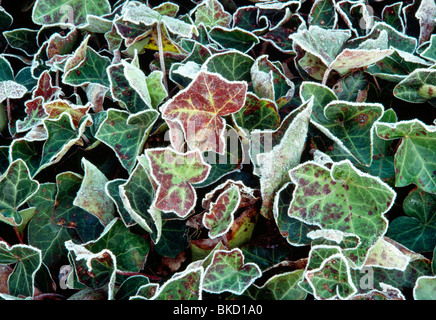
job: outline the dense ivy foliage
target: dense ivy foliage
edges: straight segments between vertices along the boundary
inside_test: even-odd
[[[380,1],[346,0],[285,1],[205,0],[190,3],[122,0],[30,0],[18,2],[0,1],[0,265],[0,295],[1,299],[197,300],[414,299],[436,299],[436,269],[434,259],[436,241],[436,5],[434,0]]]

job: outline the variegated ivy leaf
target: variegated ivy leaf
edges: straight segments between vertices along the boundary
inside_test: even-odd
[[[122,60],[121,63],[110,65],[107,70],[110,83],[110,87],[113,99],[119,101],[122,107],[127,108],[130,112],[135,113],[152,108],[156,108],[168,94],[162,82],[163,74],[161,71],[153,71],[149,76],[145,76],[142,70],[135,65]]]
[[[107,75],[106,70],[110,64],[110,59],[97,53],[95,50],[88,46],[85,49],[85,53],[83,59],[78,64],[71,68],[65,71],[62,80],[64,83],[73,86],[80,86],[91,83],[95,83],[109,87],[109,83]]]
[[[8,99],[19,99],[23,97],[27,92],[28,91],[26,87],[20,84],[15,81],[9,80],[5,80],[7,81],[0,81],[0,103]]]
[[[236,113],[232,114],[233,119],[237,126],[250,132],[256,129],[261,130],[274,130],[278,128],[280,124],[280,116],[278,112],[278,108],[275,102],[268,99],[259,99],[256,95],[251,93],[247,93],[246,100],[244,106],[241,110]]]
[[[92,122],[91,118],[88,114],[82,118],[77,129],[70,114],[64,111],[57,119],[44,119],[43,123],[48,136],[44,144],[42,154],[40,165],[37,173],[49,166],[55,163],[57,163],[80,138],[85,131],[86,126]]]
[[[369,166],[372,162],[374,124],[382,117],[384,110],[383,104],[377,103],[356,103],[341,101],[337,100],[335,93],[328,87],[318,83],[307,82],[303,82],[300,88],[300,94],[304,102],[313,96],[313,113],[311,117],[311,122],[330,138],[336,142],[347,153],[364,165]]]
[[[51,216],[53,223],[75,230],[82,241],[85,242],[92,240],[98,237],[104,228],[97,217],[83,209],[73,204],[77,193],[81,186],[83,177],[75,173],[68,171],[56,175],[56,190],[55,205],[51,212]]]
[[[228,81],[218,74],[212,73],[205,71],[200,71],[187,88],[181,91],[175,96],[161,107],[162,117],[165,119],[179,122],[184,132],[185,138],[192,150],[197,148],[201,151],[214,151],[221,154],[225,151],[223,147],[225,143],[224,137],[225,121],[222,117],[237,112],[244,106],[247,89],[247,83],[238,81]]]
[[[42,124],[44,119],[48,117],[43,107],[44,98],[40,96],[36,96],[38,97],[32,99],[25,102],[25,107],[26,117],[23,119],[18,119],[15,124],[16,124],[16,132],[19,133],[25,132],[33,128]]]
[[[63,112],[68,113],[71,117],[72,122],[76,128],[78,128],[81,120],[88,112],[91,107],[89,103],[85,106],[81,106],[73,105],[70,101],[62,99],[57,99],[59,100],[54,100],[46,103],[42,106],[48,119],[55,119],[59,117]]]
[[[329,29],[334,29],[336,25],[338,19],[338,15],[335,9],[335,1],[331,0],[317,0],[313,5],[310,11],[309,18],[309,24],[318,26],[322,28]]]
[[[258,57],[251,67],[251,77],[253,84],[254,93],[260,98],[265,98],[276,102],[279,109],[287,104],[292,98],[294,94],[294,83],[284,75],[278,67],[268,60],[268,56],[264,55],[259,57]]]
[[[117,265],[117,259],[114,253],[107,249],[103,249],[96,253],[94,253],[87,249],[84,244],[76,244],[70,240],[64,243],[69,252],[69,257],[75,271],[79,283],[91,288],[98,289],[107,286],[109,300],[113,299],[114,290]]]
[[[214,203],[212,203],[210,208],[208,212],[203,215],[203,223],[208,230],[209,228],[209,236],[211,239],[216,238],[223,235],[229,231],[231,226],[234,221],[234,215],[239,206],[241,200],[241,196],[238,187],[230,187],[220,194]]]
[[[395,87],[393,92],[394,96],[398,98],[406,101],[410,103],[423,103],[429,100],[436,98],[436,69],[424,69],[420,68],[415,70],[399,83]]]
[[[129,227],[136,224],[136,223],[132,218],[127,210],[124,206],[121,198],[119,190],[119,186],[124,184],[128,181],[126,179],[122,179],[118,178],[107,182],[105,186],[105,191],[107,195],[111,198],[114,203],[119,214],[122,220],[127,227]]]
[[[11,163],[5,173],[0,178],[0,188],[2,191],[0,198],[0,221],[13,226],[18,226],[23,222],[23,218],[19,211],[21,206],[39,189],[39,183],[31,178],[28,168],[24,161],[19,159]]]
[[[82,166],[84,171],[84,175],[81,186],[75,197],[73,204],[83,209],[97,217],[105,227],[111,222],[115,216],[114,204],[105,192],[105,186],[108,180],[102,172],[93,164],[86,159],[82,157]]]
[[[309,257],[309,261],[304,276],[313,291],[315,298],[320,300],[337,298],[344,299],[348,298],[357,292],[350,271],[350,267],[345,256],[339,252],[334,253],[336,247],[324,246],[320,245],[312,248]],[[319,260],[315,263],[313,263],[313,259]]]
[[[436,3],[431,0],[424,0],[420,2],[420,6],[416,12],[415,16],[419,21],[420,26],[419,45],[429,40],[430,36],[431,36],[436,25]]]
[[[151,27],[157,24],[163,24],[167,29],[167,30],[176,35],[179,35],[183,37],[190,38],[195,30],[195,26],[187,23],[179,19],[173,18],[172,16],[166,15],[166,12],[155,8],[153,9],[142,3],[135,1],[129,1],[123,6],[122,13],[122,18],[127,21],[137,24],[143,24]]]
[[[243,293],[254,281],[262,275],[260,268],[255,263],[244,263],[244,256],[242,252],[238,247],[230,251],[224,250],[215,250],[211,263],[207,267],[205,271],[203,283],[203,290],[212,293],[230,292],[239,295]]]
[[[413,289],[413,294],[414,300],[436,300],[436,276],[422,276],[420,277],[419,277]]]
[[[400,187],[406,186],[410,184],[415,184],[423,190],[436,195],[436,185],[435,181],[436,171],[435,145],[436,133],[436,128],[433,126],[428,126],[416,119],[415,120],[403,121],[392,123],[376,123],[376,132],[379,137],[388,140],[401,139],[401,143],[398,148],[395,154],[395,186]]]
[[[90,241],[82,246],[94,254],[106,249],[111,251],[117,259],[117,269],[122,271],[139,272],[143,267],[150,249],[150,244],[144,240],[141,236],[133,233],[126,227],[120,219],[115,218],[110,223],[106,225],[105,229],[99,237],[100,238]]]
[[[355,248],[347,248],[343,254],[358,267],[364,263],[368,252],[386,232],[388,223],[384,215],[393,204],[396,194],[390,187],[379,179],[357,170],[349,161],[345,160],[333,164],[331,169],[313,162],[306,162],[293,169],[289,173],[292,180],[296,187],[289,209],[289,216],[300,220],[342,237],[346,235],[352,235],[358,237],[359,243]]]
[[[20,296],[29,297],[33,297],[35,289],[34,285],[35,283],[35,275],[41,266],[41,251],[37,248],[28,245],[20,244],[9,246],[5,241],[0,241],[0,264],[5,265],[15,264],[14,270],[9,276],[7,280],[7,285],[9,290],[9,294],[16,297]]]
[[[113,109],[109,109],[105,120],[100,125],[95,135],[96,138],[110,147],[116,154],[123,167],[130,172],[134,167],[136,162],[136,158],[142,151],[143,146],[148,136],[152,126],[157,119],[158,115],[158,112],[154,110],[147,110],[132,114],[126,111]]]
[[[153,286],[147,285],[142,287],[149,287],[155,289],[151,291],[145,290],[143,292],[148,292],[151,296],[137,295],[132,298],[137,299],[162,300],[202,300],[202,284],[204,273],[204,269],[200,267],[198,268],[188,268],[184,272],[176,273],[159,287],[157,288],[153,288]],[[138,291],[138,294],[141,290],[141,287]]]
[[[144,155],[138,157],[138,164],[125,183],[119,185],[119,194],[124,208],[130,216],[130,218],[145,230],[151,234],[152,239],[156,244],[159,240],[161,235],[162,224],[160,211],[152,207],[156,192],[154,182],[150,174],[150,168],[146,156]]]
[[[197,151],[193,151],[185,153],[179,153],[167,148],[146,149],[146,155],[149,159],[151,174],[159,186],[157,192],[153,205],[158,209],[165,212],[174,212],[181,217],[185,217],[189,214],[196,204],[197,196],[192,184],[204,181],[207,177],[210,171],[210,165],[204,162],[201,154]]]
[[[340,52],[344,44],[351,36],[351,32],[347,30],[324,29],[317,26],[311,26],[306,30],[302,30],[289,36],[295,44],[301,47],[304,51],[309,52],[321,59],[321,60],[326,66],[330,66]]]
[[[251,158],[256,167],[254,173],[260,176],[260,182],[263,202],[261,212],[266,217],[271,218],[274,200],[277,191],[289,180],[288,171],[299,164],[301,155],[307,136],[309,122],[312,111],[312,99],[302,105],[297,109],[286,117],[278,129],[274,131],[266,130],[265,131],[255,130],[251,133]]]
[[[61,88],[57,86],[53,86],[52,81],[51,75],[48,71],[44,71],[40,76],[37,83],[37,87],[35,89],[32,93],[32,98],[41,97],[43,98],[44,102],[48,102],[49,101],[54,97],[58,96],[63,93]]]
[[[218,26],[223,27],[228,27],[230,24],[232,18],[231,14],[225,11],[223,5],[219,1],[215,0],[204,0],[190,13],[195,15],[195,19],[194,21],[196,26],[202,24],[206,27],[210,27],[210,28]]]
[[[388,236],[393,239],[401,243],[410,249],[416,252],[431,252],[436,245],[436,195],[425,192],[415,187],[408,195],[403,202],[403,209],[406,216],[399,216],[390,223],[388,231]]]
[[[55,183],[43,183],[35,194],[34,193],[28,201],[28,205],[35,208],[35,213],[28,225],[28,238],[29,244],[40,249],[42,253],[42,261],[45,265],[50,266],[57,265],[63,259],[67,252],[64,246],[64,242],[77,237],[74,230],[69,228],[65,228],[55,223],[52,216],[55,205],[55,199],[57,190]]]
[[[80,26],[87,23],[87,15],[90,14],[100,16],[110,13],[111,7],[108,0],[88,0],[84,1],[78,0],[37,0],[33,7],[32,19],[35,24],[47,26],[56,25],[63,25],[67,24],[73,26]]]

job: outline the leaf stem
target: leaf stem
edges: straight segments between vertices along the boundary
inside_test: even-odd
[[[10,98],[7,98],[7,110],[8,120],[8,124],[10,123],[12,119],[11,110]]]
[[[166,74],[166,70],[165,66],[163,48],[162,39],[162,35],[161,24],[159,23],[158,22],[156,26],[157,36],[157,43],[159,51],[159,57],[161,70],[163,74],[163,80],[166,91],[168,92],[168,86]]]
[[[326,85],[327,81],[331,71],[332,71],[332,68],[330,67],[328,67],[325,72],[322,80],[322,84],[325,85]]]

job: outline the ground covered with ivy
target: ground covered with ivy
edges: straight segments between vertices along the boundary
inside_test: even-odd
[[[114,0],[29,0],[0,2],[0,299],[51,300],[310,300],[339,299],[362,300],[436,300],[436,125],[436,5],[434,0],[381,1],[337,0],[275,1],[213,0],[173,2]]]

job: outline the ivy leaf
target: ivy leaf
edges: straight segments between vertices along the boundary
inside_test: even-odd
[[[9,80],[5,80],[7,81],[1,81],[0,84],[0,103],[7,99],[19,99],[23,97],[27,92],[28,91],[26,87],[20,84],[15,81]]]
[[[120,194],[119,190],[119,186],[124,184],[128,181],[125,179],[119,179],[119,178],[107,182],[105,186],[105,191],[107,195],[111,198],[122,220],[127,227],[129,227],[136,224],[136,222],[132,219],[127,210],[124,206]]]
[[[151,207],[155,198],[155,187],[149,173],[149,167],[144,164],[145,156],[144,156],[138,157],[139,162],[135,169],[133,170],[128,179],[124,184],[119,185],[119,194],[125,209],[128,213],[133,221],[134,221],[149,233],[151,233],[152,240],[157,244],[160,238],[162,225],[160,212]]]
[[[242,129],[246,130],[250,132],[256,129],[261,130],[274,130],[278,128],[280,124],[280,117],[278,112],[278,108],[275,102],[268,99],[262,99],[258,98],[255,94],[248,92],[246,98],[244,106],[241,110],[236,113],[232,114],[232,116],[236,124]]]
[[[255,300],[305,300],[307,296],[307,292],[302,289],[298,284],[302,280],[303,276],[303,271],[302,269],[294,271],[277,274],[268,279],[261,287],[256,286],[255,284],[248,288],[244,294],[244,296],[248,295]]]
[[[98,218],[104,226],[108,225],[110,221],[112,221],[115,216],[114,206],[112,201],[105,192],[105,185],[108,181],[104,174],[94,165],[83,157],[82,160],[82,166],[84,171],[84,175],[81,186],[77,193],[73,203],[73,205],[80,207]]]
[[[420,27],[419,44],[425,43],[423,42],[428,41],[434,29],[436,24],[434,20],[436,19],[436,4],[432,1],[426,0],[422,0],[419,7],[416,12],[415,16],[419,21]]]
[[[81,120],[88,112],[91,106],[88,104],[85,106],[78,106],[74,105],[67,100],[59,99],[60,100],[55,100],[45,103],[43,106],[45,113],[50,119],[54,119],[58,118],[61,114],[65,112],[69,114],[73,123],[74,127],[78,128]]]
[[[436,276],[430,277],[432,276],[421,276],[423,277],[419,277],[413,289],[413,296],[415,300],[436,300]]]
[[[13,29],[15,30],[7,31],[3,32],[3,36],[4,35],[9,45],[14,48],[18,49],[23,52],[28,56],[32,56],[38,52],[38,46],[36,42],[36,37],[38,33],[38,30],[33,30],[26,28]]]
[[[144,241],[142,237],[131,232],[120,219],[115,218],[110,223],[106,225],[105,229],[98,239],[88,242],[83,246],[92,253],[97,253],[107,249],[111,251],[116,258],[117,264],[117,269],[122,271],[139,272],[143,267],[150,249],[150,244]]]
[[[416,252],[431,252],[436,245],[435,227],[436,229],[436,195],[428,193],[415,188],[409,194],[405,199],[403,203],[403,209],[407,216],[401,216],[393,220],[389,226],[388,233],[389,237],[401,243],[410,249]]]
[[[63,112],[61,116],[55,119],[44,119],[43,123],[47,133],[48,137],[44,144],[40,166],[37,173],[43,169],[61,160],[61,159],[74,144],[79,140],[85,129],[91,120],[89,115],[85,116],[81,121],[77,129],[69,113]]]
[[[331,169],[312,162],[307,162],[293,169],[289,173],[292,180],[296,187],[289,209],[289,216],[303,221],[308,224],[317,226],[325,230],[342,233],[352,234],[358,237],[359,243],[356,248],[347,249],[344,254],[357,266],[361,266],[365,260],[369,249],[385,234],[388,224],[383,214],[389,210],[393,203],[396,195],[392,189],[378,178],[370,176],[356,169],[349,161],[345,160],[334,164]]]
[[[95,289],[101,288],[106,285],[108,289],[108,298],[112,300],[114,289],[116,272],[117,268],[117,260],[115,255],[108,249],[104,249],[97,253],[93,253],[84,247],[86,245],[76,244],[70,240],[65,243],[65,247],[67,248],[72,259],[72,261],[77,278],[80,283],[88,287]]]
[[[301,156],[307,135],[310,116],[312,112],[312,101],[310,100],[302,105],[297,109],[286,117],[278,129],[274,131],[262,131],[256,130],[251,133],[251,156],[253,163],[257,166],[257,170],[256,174],[260,176],[261,191],[263,200],[261,212],[265,217],[272,217],[272,212],[275,195],[280,188],[289,180],[288,171],[299,164]]]
[[[23,120],[19,119],[16,122],[16,129],[17,133],[25,132],[33,128],[42,124],[44,119],[48,117],[43,107],[44,98],[38,95],[37,97],[25,102],[26,109],[25,107],[26,116]]]
[[[19,159],[11,163],[5,173],[0,178],[0,189],[4,191],[0,197],[0,221],[16,227],[21,224],[24,219],[20,213],[19,208],[26,203],[31,196],[38,190],[39,186],[38,181],[32,179],[27,166],[23,160]]]
[[[219,44],[223,49],[234,49],[244,53],[246,53],[253,48],[253,46],[259,43],[259,38],[252,33],[237,27],[230,29],[222,27],[217,26],[210,30],[208,34],[211,39],[215,42]]]
[[[430,42],[428,46],[421,54],[422,57],[432,61],[436,61],[436,49],[435,51],[436,45],[436,35],[432,35],[430,39]]]
[[[193,149],[197,148],[201,151],[213,151],[223,154],[225,121],[222,117],[239,111],[244,106],[247,87],[247,82],[229,81],[217,74],[205,71],[201,71],[191,83],[188,87],[181,91],[173,98],[166,103],[161,107],[162,117],[166,120],[170,120],[180,122],[189,146]]]
[[[135,296],[135,298],[155,300],[202,300],[202,282],[204,273],[203,268],[199,268],[187,268],[187,270],[183,272],[175,274],[169,279],[160,287],[156,291],[151,297]]]
[[[223,5],[219,1],[215,0],[204,0],[193,10],[195,14],[195,19],[194,21],[196,26],[202,24],[206,27],[210,27],[210,28],[218,26],[224,27],[228,27],[232,19],[232,15],[225,11]]]
[[[210,210],[203,215],[203,223],[208,230],[209,228],[209,238],[213,239],[223,235],[229,231],[231,226],[234,221],[234,215],[239,206],[241,199],[239,188],[235,187],[230,187],[220,194],[215,202],[211,204]]]
[[[376,132],[379,137],[386,140],[392,140],[401,138],[401,142],[395,154],[395,187],[402,187],[413,183],[425,191],[434,194],[436,193],[436,186],[434,177],[436,176],[436,163],[434,159],[434,143],[433,141],[436,137],[436,131],[433,126],[427,126],[418,119],[407,121],[402,121],[394,123],[380,123],[376,124]]]
[[[71,229],[62,227],[54,222],[52,215],[54,209],[56,193],[57,191],[55,183],[45,183],[40,185],[40,187],[36,193],[35,192],[28,201],[28,205],[35,208],[35,213],[28,226],[28,232],[29,244],[40,249],[42,253],[42,262],[46,265],[50,267],[59,263],[67,253],[64,243],[66,241],[76,237],[75,232]]]
[[[57,189],[55,201],[55,206],[52,212],[52,216],[53,222],[67,228],[71,228],[76,230],[81,239],[85,242],[95,239],[103,230],[103,225],[99,222],[98,218],[73,204],[76,195],[81,186],[82,180],[81,176],[72,172],[67,172],[59,173],[56,177],[56,187]]]
[[[332,247],[326,246],[315,246],[310,250],[308,267],[305,272],[304,275],[312,289],[314,296],[318,299],[333,299],[337,297],[344,299],[349,297],[356,293],[357,289],[353,283],[347,259],[340,253],[332,254]],[[317,262],[317,265],[312,265],[310,269],[311,259],[320,258],[321,255],[321,263]]]
[[[197,198],[195,191],[192,184],[204,181],[208,176],[210,169],[210,165],[206,164],[198,151],[193,151],[185,153],[179,153],[167,148],[146,149],[146,154],[149,160],[152,176],[159,185],[154,202],[154,206],[158,209],[165,212],[174,212],[181,217],[186,217],[195,206]]]
[[[122,110],[108,109],[106,118],[100,125],[95,135],[96,138],[110,147],[116,154],[124,168],[130,172],[134,167],[136,162],[136,158],[142,151],[143,146],[150,132],[152,126],[158,118],[158,112],[154,110],[147,110],[133,114]]]
[[[398,98],[406,101],[412,103],[423,103],[431,99],[436,98],[436,70],[432,69],[422,69],[420,68],[415,70],[399,83],[395,87],[393,92],[394,96]]]
[[[213,55],[207,59],[204,63],[204,67],[207,71],[219,74],[229,81],[245,81],[249,82],[251,80],[250,73],[250,69],[254,61],[251,57],[238,51],[230,50],[222,53],[218,53]]]
[[[33,297],[34,291],[35,275],[41,265],[41,251],[37,248],[27,245],[20,244],[9,246],[6,242],[2,241],[0,243],[0,264],[10,265],[11,264],[15,264],[14,270],[7,280],[8,284],[9,294],[15,296]]]
[[[240,249],[236,248],[230,251],[222,250],[215,251],[211,262],[206,269],[203,282],[203,290],[212,293],[230,292],[239,295],[243,293],[255,280],[261,276],[261,271],[257,265],[253,263],[244,263],[244,257]]]
[[[142,24],[149,27],[153,26],[158,23],[162,23],[171,33],[185,37],[190,38],[195,29],[193,25],[187,23],[179,19],[174,18],[170,16],[166,15],[164,11],[155,10],[150,8],[146,5],[142,3],[136,2],[128,2],[124,7],[123,5],[122,14],[123,20],[131,22],[137,24]]]
[[[109,83],[106,72],[107,67],[110,65],[110,59],[97,53],[95,50],[90,47],[86,47],[85,52],[84,59],[75,66],[67,70],[66,71],[63,76],[62,81],[66,84],[74,86],[81,86],[86,84],[93,83],[100,84],[109,87]]]
[[[36,89],[34,90],[32,94],[32,98],[42,97],[45,103],[49,101],[54,97],[60,94],[62,89],[60,87],[52,85],[52,79],[49,72],[48,71],[44,71],[40,76],[38,80]]]
[[[63,24],[68,24],[74,26],[81,26],[87,23],[87,15],[90,14],[100,16],[110,13],[111,9],[109,1],[105,0],[86,0],[85,2],[76,0],[63,0],[59,1],[55,0],[38,0],[34,5],[32,15],[32,19],[35,24],[47,26]]]
[[[313,5],[310,11],[309,18],[309,23],[311,26],[315,25],[327,29],[333,29],[336,25],[338,19],[338,15],[335,9],[335,2],[332,0],[317,0]]]

